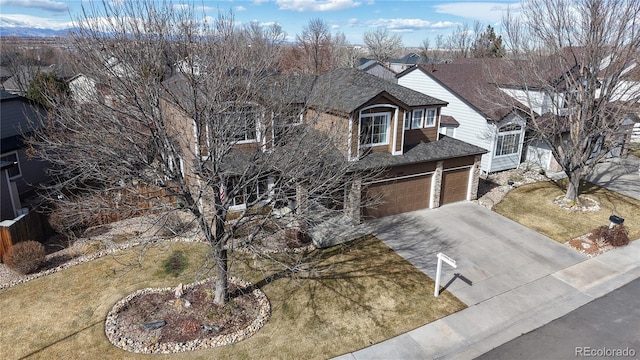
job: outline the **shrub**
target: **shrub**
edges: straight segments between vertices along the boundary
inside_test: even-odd
[[[185,221],[178,213],[172,212],[168,216],[159,233],[160,237],[170,237],[179,235],[189,230],[193,227],[193,221]]]
[[[627,245],[630,241],[628,237],[628,229],[623,225],[618,225],[611,228],[607,226],[602,226],[592,230],[591,234],[588,238],[593,241],[600,239],[602,239],[613,246],[617,247]]]
[[[44,263],[46,255],[44,245],[36,241],[25,241],[12,245],[3,258],[3,262],[11,269],[22,274],[28,274],[35,271]]]
[[[285,241],[288,248],[294,248],[309,244],[311,241],[311,237],[305,232],[299,229],[295,228],[286,229],[285,234]]]
[[[627,245],[630,241],[628,235],[628,229],[622,225],[618,225],[609,230],[609,237],[605,238],[606,242],[607,240],[612,245],[617,247]]]
[[[179,276],[186,267],[188,262],[186,257],[183,251],[173,251],[169,257],[163,261],[163,268],[165,273],[173,275],[175,277]]]

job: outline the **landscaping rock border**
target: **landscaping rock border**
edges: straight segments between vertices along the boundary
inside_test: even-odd
[[[271,313],[271,308],[266,294],[259,289],[255,289],[251,292],[257,299],[260,307],[258,315],[254,321],[247,327],[234,333],[215,336],[210,338],[193,340],[191,341],[178,343],[172,342],[161,342],[153,344],[147,344],[127,338],[126,334],[121,332],[117,325],[117,319],[120,312],[134,298],[141,295],[156,292],[173,292],[176,288],[168,287],[163,288],[148,288],[139,290],[127,296],[116,303],[108,314],[105,321],[105,332],[107,337],[112,344],[126,351],[135,353],[156,354],[166,354],[190,351],[222,346],[229,345],[249,338],[262,328],[269,318]],[[243,288],[252,288],[253,284],[234,277],[230,277],[229,282]],[[211,278],[185,285],[183,289],[190,289],[203,283],[210,282]]]

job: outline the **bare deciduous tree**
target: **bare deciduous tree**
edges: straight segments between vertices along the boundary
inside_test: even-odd
[[[640,97],[640,88],[637,75],[640,43],[640,2],[623,0],[536,0],[526,2],[519,19],[509,15],[505,18],[507,48],[513,52],[514,61],[512,66],[518,78],[512,80],[520,86],[505,91],[527,106],[526,110],[530,116],[529,127],[534,133],[535,138],[544,142],[568,177],[569,182],[565,197],[569,201],[579,201],[580,180],[590,172],[595,164],[601,161],[614,149],[622,145],[622,123],[631,112],[636,111]]]
[[[329,26],[326,22],[317,18],[309,20],[309,24],[302,29],[302,33],[296,36],[296,44],[285,49],[281,65],[281,70],[291,73],[318,75],[334,69],[346,67],[353,67],[358,56],[358,52],[348,43],[344,34],[340,33],[332,35],[330,31]]]
[[[365,32],[363,40],[369,51],[369,52],[374,59],[383,63],[387,62],[390,59],[397,56],[403,47],[402,37],[398,34],[392,34],[385,28],[381,28],[370,32]]]
[[[277,233],[294,231],[293,238],[327,217],[342,214],[341,204],[346,186],[361,176],[336,148],[329,131],[317,132],[312,116],[303,117],[312,77],[279,77],[274,72],[278,65],[282,32],[276,27],[264,29],[257,26],[237,27],[231,14],[222,14],[211,22],[192,12],[193,7],[175,7],[169,2],[126,0],[117,2],[90,3],[77,23],[79,29],[72,35],[73,45],[82,60],[82,73],[94,80],[99,90],[96,96],[58,103],[41,132],[33,140],[33,151],[54,164],[53,175],[57,182],[48,189],[48,198],[63,208],[70,207],[77,218],[116,208],[128,215],[149,211],[163,218],[176,213],[186,214],[198,227],[203,238],[211,247],[212,270],[215,274],[215,303],[224,303],[228,294],[229,252],[239,248],[251,250]],[[271,257],[288,270],[305,268],[302,255],[289,258]],[[314,109],[321,114],[323,106],[316,102]]]

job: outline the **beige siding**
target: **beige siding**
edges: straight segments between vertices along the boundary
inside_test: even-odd
[[[345,116],[341,116],[325,113],[319,113],[313,110],[309,110],[305,117],[305,121],[318,130],[328,135],[333,141],[336,147],[342,152],[344,156],[348,156],[349,138],[349,121]],[[352,154],[357,154],[357,122],[355,125],[355,129],[352,129],[354,136],[352,144]]]

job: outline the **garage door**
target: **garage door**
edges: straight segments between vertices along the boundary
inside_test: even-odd
[[[430,199],[431,175],[423,175],[418,177],[402,179],[398,179],[372,184],[366,189],[363,199],[368,202],[363,211],[364,218],[378,218],[426,208],[428,208]]]
[[[470,168],[462,168],[464,169],[448,170],[443,171],[442,179],[440,205],[466,200],[467,196],[469,177]]]

